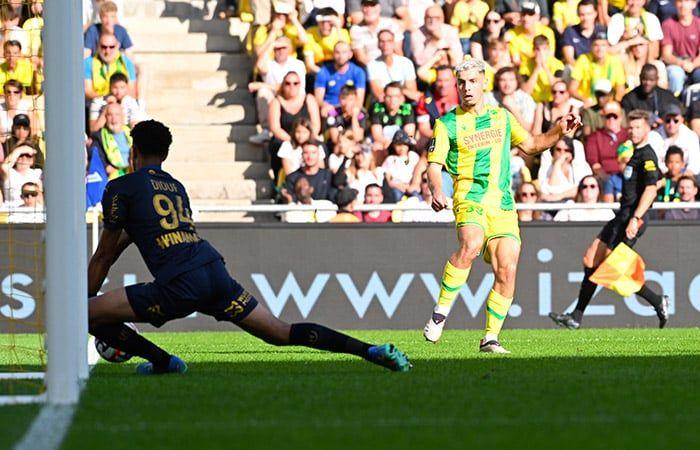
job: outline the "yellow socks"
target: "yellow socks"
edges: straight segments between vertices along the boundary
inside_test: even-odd
[[[506,298],[492,289],[489,294],[486,306],[486,314],[485,341],[493,340],[497,340],[504,321],[513,300],[512,298]]]
[[[441,288],[437,304],[434,310],[434,312],[447,316],[454,302],[462,287],[466,282],[471,268],[461,269],[455,267],[448,261],[445,266],[441,282]]]

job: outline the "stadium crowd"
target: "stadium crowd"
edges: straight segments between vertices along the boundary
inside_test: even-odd
[[[13,212],[35,212],[43,209],[43,169],[46,156],[44,137],[44,94],[43,90],[44,58],[42,38],[43,20],[43,0],[8,0],[0,5],[3,57],[0,67],[0,83],[3,89],[0,105],[0,179],[2,183],[0,202],[4,211],[11,214],[1,216],[10,221],[42,221],[41,215],[21,214],[14,216]],[[108,179],[122,174],[127,167],[130,143],[129,128],[145,117],[143,101],[139,97],[137,75],[142,69],[133,63],[133,44],[126,29],[118,23],[119,6],[111,0],[87,0],[83,4],[84,42],[84,69],[86,133],[85,144],[87,192],[87,207],[97,204]]]
[[[459,103],[453,67],[467,58],[480,58],[487,62],[487,103],[507,108],[527,130],[535,134],[549,130],[561,116],[573,111],[582,115],[584,126],[575,137],[561,139],[552,149],[533,159],[511,151],[512,186],[517,203],[556,202],[594,203],[615,201],[620,197],[625,165],[617,161],[630,147],[625,115],[636,108],[650,112],[654,127],[648,138],[662,170],[658,202],[693,202],[697,196],[700,167],[700,2],[693,0],[558,0],[443,0],[247,0],[238,7],[253,19],[250,51],[256,65],[249,88],[255,96],[261,130],[249,140],[268,149],[278,202],[312,205],[336,203],[340,213],[285,213],[282,220],[297,222],[322,221],[361,222],[451,221],[451,211],[354,212],[358,204],[397,203],[429,206],[431,199],[425,174],[427,152],[435,120]],[[612,218],[612,209],[583,209],[519,212],[520,221],[603,221]],[[668,211],[655,217],[670,220],[699,218],[697,209]],[[446,194],[451,197],[451,178],[443,171]]]

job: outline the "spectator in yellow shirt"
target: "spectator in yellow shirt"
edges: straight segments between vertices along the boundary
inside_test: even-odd
[[[308,40],[303,49],[305,62],[308,73],[319,73],[322,63],[333,61],[333,51],[336,44],[340,41],[350,43],[350,36],[348,30],[340,27],[340,19],[337,12],[331,7],[319,9],[315,18],[318,25],[312,27],[307,30],[307,34]]]
[[[537,35],[534,40],[535,54],[534,58],[530,58],[520,65],[519,73],[527,78],[527,81],[522,85],[522,89],[533,97],[536,102],[548,102],[552,100],[551,87],[564,70],[564,64],[553,55],[547,39],[544,35]]]
[[[292,43],[293,51],[305,45],[308,41],[307,33],[298,18],[298,13],[294,6],[281,1],[277,1],[273,3],[273,11],[272,18],[269,24],[264,26],[259,26],[255,32],[253,39],[253,47],[256,58],[273,58],[273,45],[276,39],[283,36],[288,37]]]
[[[580,22],[577,9],[580,0],[557,0],[553,5],[553,19],[555,28],[559,35],[563,35],[565,30],[569,26],[573,26],[579,24]]]
[[[470,40],[472,35],[484,26],[484,19],[489,10],[489,5],[485,2],[481,0],[459,0],[454,7],[450,21],[450,24],[459,29],[459,36],[464,55],[470,54]]]
[[[34,69],[29,59],[21,56],[22,50],[21,45],[18,41],[10,40],[5,42],[3,46],[5,62],[0,65],[0,85],[4,85],[5,82],[11,79],[15,79],[21,83],[26,93],[33,94]]]
[[[572,96],[583,101],[585,107],[590,107],[597,103],[593,87],[599,79],[609,80],[613,88],[616,100],[620,102],[625,93],[625,73],[623,65],[618,57],[608,53],[609,46],[606,32],[600,31],[594,35],[590,53],[583,54],[577,59],[571,74],[572,79],[569,85],[569,90]]]
[[[533,44],[534,38],[538,35],[544,35],[548,40],[550,44],[550,48],[555,48],[556,43],[553,30],[547,26],[541,23],[540,9],[538,4],[530,1],[522,2],[521,9],[521,24],[506,32],[505,39],[508,44],[511,57],[515,66],[518,66],[528,58],[534,58],[534,49]]]

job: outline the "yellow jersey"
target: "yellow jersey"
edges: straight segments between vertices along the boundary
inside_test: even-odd
[[[513,210],[514,204],[511,186],[510,152],[512,147],[518,146],[528,138],[529,134],[519,123],[512,114],[502,107],[486,106],[481,114],[465,111],[459,105],[435,122],[433,138],[428,150],[428,162],[442,164],[454,179],[454,200],[455,204],[465,201],[478,203],[483,206],[505,210]]]
[[[303,46],[303,53],[306,55],[313,55],[315,64],[320,64],[324,62],[333,60],[333,50],[336,44],[341,41],[350,43],[350,36],[348,30],[344,28],[340,29],[334,29],[329,36],[322,36],[317,25],[307,29],[308,42]]]
[[[572,79],[579,81],[578,92],[581,98],[588,98],[595,101],[596,99],[593,87],[598,80],[605,79],[609,80],[613,87],[613,96],[615,93],[615,89],[619,86],[625,86],[625,71],[621,60],[616,55],[606,55],[604,62],[601,64],[594,61],[592,54],[588,53],[580,56],[576,61],[571,74]]]
[[[508,44],[509,51],[513,59],[523,62],[526,58],[530,58],[534,57],[533,37],[528,36],[524,28],[520,24],[505,33],[505,39]],[[538,23],[535,27],[535,32],[534,36],[543,35],[548,39],[552,52],[556,47],[556,42],[554,33],[552,29],[545,25]]]
[[[531,95],[536,102],[548,102],[552,100],[551,85],[549,79],[544,71],[540,71],[538,75]],[[564,64],[560,60],[553,56],[550,56],[546,63],[547,68],[552,75],[559,71],[563,72],[565,68]],[[529,58],[520,65],[519,74],[529,77],[534,71],[536,64],[534,59]]]
[[[569,26],[573,26],[579,24],[580,20],[577,13],[578,1],[574,4],[569,3],[567,0],[557,0],[553,5],[553,20],[560,20],[565,28]]]
[[[489,5],[481,0],[477,0],[474,4],[471,4],[466,1],[458,1],[454,7],[451,19],[450,20],[450,24],[458,28],[460,38],[470,38],[479,28],[476,23],[470,20],[472,14],[477,18],[483,21],[486,15],[489,11]]]

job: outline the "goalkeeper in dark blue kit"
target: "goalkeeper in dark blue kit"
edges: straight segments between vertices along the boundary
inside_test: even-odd
[[[158,327],[171,320],[199,312],[233,324],[273,345],[297,345],[335,352],[352,354],[394,371],[407,371],[412,367],[406,355],[391,344],[371,345],[315,323],[288,324],[278,319],[230,276],[221,255],[205,240],[198,235],[192,218],[188,196],[182,184],[162,169],[161,164],[167,157],[172,138],[169,129],[160,122],[151,120],[138,123],[131,132],[133,140],[132,161],[134,172],[111,181],[106,187],[102,202],[104,214],[104,229],[96,252],[90,260],[88,270],[89,308],[89,332],[110,346],[147,360],[136,367],[139,374],[185,373],[188,366],[180,358],[165,351],[124,324],[128,322],[147,322]],[[155,281],[112,290],[102,295],[96,295],[112,265],[133,241]]]

